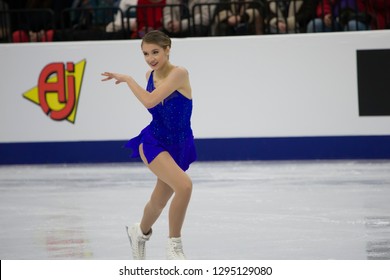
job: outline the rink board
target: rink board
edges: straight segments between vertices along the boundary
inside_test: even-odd
[[[199,160],[348,159],[390,159],[390,80],[387,73],[390,66],[390,31],[371,31],[322,34],[174,39],[170,58],[173,64],[185,66],[189,71],[193,90],[194,108],[192,122]],[[120,41],[12,44],[0,44],[0,53],[2,80],[0,87],[0,164],[90,162],[129,162],[129,152],[121,147],[150,122],[150,116],[125,85],[100,82],[100,72],[109,71],[129,73],[142,85],[146,85],[145,74],[148,68],[143,59],[139,40]]]

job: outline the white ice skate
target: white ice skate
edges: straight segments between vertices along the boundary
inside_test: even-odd
[[[168,241],[166,251],[168,260],[184,260],[187,258],[186,257],[183,251],[182,241],[180,237],[178,238],[169,238]]]
[[[129,238],[130,243],[132,250],[133,259],[136,260],[143,260],[146,258],[145,247],[145,242],[149,240],[149,239],[152,234],[152,229],[148,235],[143,234],[141,230],[139,222],[138,224],[134,224],[131,228],[126,227],[126,231]]]

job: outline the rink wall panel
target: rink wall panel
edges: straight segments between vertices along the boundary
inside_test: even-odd
[[[322,34],[174,39],[170,58],[173,64],[185,66],[189,71],[193,90],[194,108],[192,122],[199,160],[348,159],[390,159],[390,80],[388,74],[390,59],[390,31],[371,31]],[[150,122],[150,116],[124,84],[102,83],[100,73],[107,71],[129,73],[142,85],[146,85],[145,74],[148,68],[143,59],[139,40],[122,41],[10,44],[0,44],[0,68],[2,75],[0,87],[0,164],[40,163],[117,162],[133,161],[122,146],[131,137],[138,135],[139,131]]]
[[[311,160],[315,159],[328,160],[353,159],[359,160],[370,159],[390,159],[390,136],[362,136],[358,137],[348,136],[330,136],[328,137],[297,137],[275,138],[238,138],[200,139],[195,140],[199,161],[211,161],[260,160]],[[1,164],[41,164],[92,163],[127,162],[137,162],[141,160],[130,157],[131,151],[123,147],[124,141],[86,141],[84,142],[47,142],[25,143],[8,143],[0,145]]]

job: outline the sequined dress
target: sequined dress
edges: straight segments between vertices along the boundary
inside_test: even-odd
[[[125,147],[132,149],[132,153],[131,157],[139,157],[139,145],[143,142],[143,152],[149,164],[162,152],[166,151],[169,153],[181,169],[185,171],[188,169],[190,164],[196,160],[196,153],[193,134],[191,127],[192,104],[192,100],[186,97],[176,90],[161,103],[147,110],[152,114],[152,120],[150,124],[142,130],[138,136],[129,140]],[[153,71],[148,80],[146,91],[151,92],[155,89],[153,79]]]

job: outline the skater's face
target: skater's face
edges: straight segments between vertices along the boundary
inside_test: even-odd
[[[142,49],[146,63],[154,70],[156,70],[164,66],[167,61],[168,61],[169,57],[169,47],[166,47],[165,49],[158,45],[154,44],[151,44],[145,43],[142,45]]]

